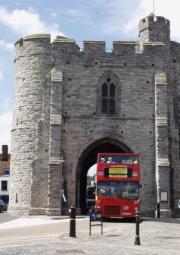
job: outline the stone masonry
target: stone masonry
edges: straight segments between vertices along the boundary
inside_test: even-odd
[[[34,214],[60,215],[67,212],[68,208],[72,205],[76,206],[81,211],[83,204],[85,176],[89,167],[95,164],[97,152],[109,150],[138,153],[140,157],[142,186],[141,197],[141,213],[148,216],[155,216],[156,206],[160,205],[161,216],[176,216],[180,215],[178,204],[180,197],[180,44],[170,41],[170,23],[166,18],[150,15],[139,22],[139,41],[114,41],[112,52],[105,52],[105,41],[84,41],[84,47],[82,51],[73,39],[58,36],[52,43],[49,34],[30,35],[16,42],[16,78],[14,100],[14,111],[12,135],[11,168],[11,180],[9,212],[13,214],[27,215]],[[115,86],[115,110],[111,112],[102,112],[102,87],[105,81],[112,81]],[[66,198],[65,202],[62,198],[62,193]]]

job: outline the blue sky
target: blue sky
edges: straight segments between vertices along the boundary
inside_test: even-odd
[[[26,35],[36,33],[51,33],[53,38],[57,35],[63,35],[67,37],[74,38],[81,48],[83,40],[103,40],[107,42],[107,48],[111,50],[111,44],[113,40],[138,40],[138,23],[140,19],[150,14],[153,9],[153,0],[48,0],[0,0],[0,103],[0,145],[5,144],[10,145],[10,134],[12,119],[14,77],[15,67],[13,62],[14,58],[14,43],[20,38]],[[161,0],[155,0],[155,14],[161,16],[168,18],[171,22],[171,39],[180,42],[180,31],[179,27],[180,21],[179,9],[180,5],[179,0],[173,0],[169,1]]]

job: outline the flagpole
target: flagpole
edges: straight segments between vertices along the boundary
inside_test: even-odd
[[[155,17],[155,0],[153,0],[153,13]]]

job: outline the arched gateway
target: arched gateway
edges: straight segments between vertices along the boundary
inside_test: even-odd
[[[85,206],[85,196],[86,176],[88,168],[96,162],[97,152],[132,151],[140,155],[142,189],[141,196],[141,213],[148,216],[154,216],[158,204],[162,216],[177,216],[180,212],[177,205],[180,198],[180,98],[180,74],[179,70],[180,60],[180,44],[170,41],[170,24],[168,20],[162,17],[156,17],[150,15],[139,22],[139,41],[114,41],[112,52],[106,52],[105,41],[84,41],[84,47],[81,51],[75,40],[59,36],[52,42],[49,34],[38,34],[27,36],[16,42],[16,81],[15,86],[11,154],[11,173],[10,196],[8,211],[12,214],[36,214],[59,215],[63,213],[67,213],[70,206],[75,204],[83,213]],[[62,201],[62,189],[66,197],[66,202]]]
[[[87,177],[87,173],[90,167],[96,163],[97,159],[97,154],[101,152],[120,152],[124,153],[131,152],[133,151],[127,146],[123,143],[113,138],[106,137],[104,138],[96,141],[92,143],[82,152],[80,157],[79,160],[77,168],[77,181],[76,183],[77,187],[76,196],[77,194],[76,201],[76,205],[78,209],[79,207],[82,214],[86,211],[86,193]]]

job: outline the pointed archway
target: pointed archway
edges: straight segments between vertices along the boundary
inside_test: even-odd
[[[79,160],[77,175],[77,180],[76,197],[77,207],[81,209],[80,210],[82,214],[86,212],[86,195],[87,177],[87,173],[90,167],[96,164],[97,158],[97,154],[101,152],[121,153],[125,153],[132,152],[132,150],[127,146],[125,144],[113,139],[109,138],[105,138],[91,144],[83,151],[81,156]]]

